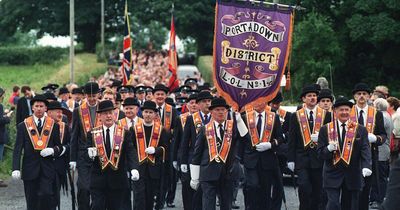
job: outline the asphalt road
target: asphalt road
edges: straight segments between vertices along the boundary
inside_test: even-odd
[[[6,182],[9,186],[5,188],[0,188],[0,210],[21,210],[26,209],[24,193],[23,186],[23,182],[19,181],[7,180]],[[298,200],[292,186],[285,186],[285,193],[287,201],[286,205],[288,210],[298,209]],[[179,182],[175,201],[176,207],[174,208],[166,208],[164,209],[178,210],[183,209],[181,191],[181,186]],[[62,191],[61,200],[61,210],[67,209],[71,209],[71,199],[70,195],[65,195]],[[242,190],[240,190],[238,194],[238,198],[237,198],[240,209],[244,209],[244,203]],[[283,203],[282,208],[283,210],[285,209],[285,205]]]

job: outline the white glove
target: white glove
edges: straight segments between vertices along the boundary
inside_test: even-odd
[[[186,173],[188,172],[187,164],[181,164],[180,166],[181,172]]]
[[[192,189],[197,190],[199,186],[199,180],[200,170],[200,166],[198,165],[194,165],[190,164],[190,170],[191,174],[190,172],[191,178],[190,185]]]
[[[235,116],[237,123],[237,128],[241,137],[245,136],[248,132],[248,130],[239,112],[235,112]]]
[[[368,137],[369,143],[374,143],[378,140],[377,139],[376,135],[372,134],[373,133],[368,133]]]
[[[76,162],[74,161],[70,161],[72,162],[69,162],[70,169],[74,171],[76,170]]]
[[[364,177],[366,177],[371,176],[372,172],[371,170],[367,168],[363,168],[362,171],[363,178]]]
[[[176,170],[178,170],[178,166],[177,161],[173,161],[172,164],[173,164],[173,168]]]
[[[95,147],[89,147],[88,150],[88,156],[93,159],[94,158],[97,156],[97,148]]]
[[[12,179],[15,180],[19,180],[21,177],[20,171],[19,170],[16,170],[12,171]]]
[[[336,151],[337,149],[337,144],[332,142],[333,143],[329,143],[329,146],[328,144],[327,148],[329,152]]]
[[[318,133],[314,133],[316,134],[311,134],[311,140],[315,143],[319,142],[318,141]]]
[[[243,121],[243,120],[240,113],[239,112],[235,112],[235,117],[237,122],[242,121]]]
[[[155,153],[155,148],[153,147],[149,147],[145,149],[145,153],[146,153],[151,155]]]
[[[140,177],[139,174],[138,170],[134,169],[132,170],[131,171],[131,179],[132,181],[136,181],[139,180]]]
[[[193,190],[197,190],[199,186],[200,185],[199,180],[191,180],[190,183],[190,185]]]
[[[40,151],[40,155],[43,157],[47,157],[54,154],[54,149],[52,148],[46,148]]]
[[[261,152],[271,149],[272,146],[270,142],[262,142],[256,145],[256,150],[259,152]]]
[[[289,169],[289,171],[290,169],[293,173],[295,168],[295,163],[293,162],[289,162],[288,161],[287,166]]]

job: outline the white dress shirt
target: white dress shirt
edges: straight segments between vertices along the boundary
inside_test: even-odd
[[[360,106],[356,106],[357,116],[358,117],[359,117],[360,111],[363,110],[363,123],[364,127],[366,124],[368,109],[368,105],[367,105],[363,108],[358,107]],[[357,121],[359,120],[357,119],[356,119]]]
[[[222,140],[223,140],[223,136],[222,138],[221,135],[219,131],[219,124],[221,124],[216,121],[214,121],[214,123],[216,130],[216,137],[221,139]],[[222,125],[225,131],[225,120],[222,124]]]

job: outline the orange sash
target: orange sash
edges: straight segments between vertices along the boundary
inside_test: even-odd
[[[264,132],[263,132],[261,141],[260,142],[259,135],[259,134],[257,130],[256,123],[255,111],[253,110],[249,110],[251,111],[246,111],[247,125],[250,131],[250,133],[252,144],[253,147],[259,143],[262,142],[269,142],[271,137],[274,123],[275,119],[275,115],[276,114],[271,111],[265,111],[266,118],[265,119],[264,128]]]
[[[316,108],[316,116],[314,121],[314,125],[312,133],[310,131],[310,129],[308,121],[308,117],[306,113],[306,110],[303,106],[303,108],[297,111],[296,113],[300,127],[301,134],[303,139],[304,148],[310,146],[310,148],[314,148],[317,144],[312,141],[311,140],[311,134],[313,134],[318,133],[324,121],[325,115],[325,110],[319,107]]]
[[[164,120],[164,124],[163,124],[165,129],[169,131],[171,129],[172,115],[172,106],[166,103],[165,102]]]
[[[103,127],[101,126],[96,127],[92,129],[91,133],[94,140],[94,144],[97,150],[99,158],[100,164],[103,171],[109,164],[113,170],[118,170],[118,165],[121,154],[124,136],[124,128],[123,126],[115,125],[113,140],[113,145],[111,148],[110,158],[108,158],[105,148],[103,133]]]
[[[375,108],[371,106],[368,106],[368,111],[367,115],[366,126],[365,126],[368,132],[369,133],[373,133],[375,126],[375,120],[376,114],[377,112]],[[357,110],[355,106],[353,106],[351,111],[350,114],[350,120],[354,122],[358,122],[358,114],[356,110]]]
[[[347,129],[345,139],[343,143],[343,148],[338,147],[340,148],[338,150],[334,151],[333,158],[333,163],[334,165],[338,164],[341,160],[348,166],[350,164],[353,147],[357,129],[358,128],[358,124],[350,121],[347,126]],[[335,126],[335,122],[331,122],[327,125],[328,127],[328,136],[329,142],[335,142],[338,146],[339,144],[338,139],[338,135],[337,130],[333,127]]]
[[[65,123],[61,121],[59,122],[58,123],[60,127],[60,140],[61,144],[62,144],[64,140],[64,137]]]
[[[137,123],[136,122],[135,129],[135,133],[137,149],[138,155],[139,163],[141,163],[147,159],[151,161],[154,165],[155,161],[155,156],[153,153],[152,155],[145,153],[145,149],[149,147],[154,147],[155,149],[158,145],[161,133],[161,132],[163,128],[160,122],[154,121],[154,123],[152,129],[152,133],[149,145],[147,145],[146,141],[146,137],[145,135],[143,122]]]
[[[45,117],[44,120],[44,126],[43,126],[41,134],[40,135],[38,131],[36,125],[34,121],[34,117],[30,116],[24,120],[25,125],[27,130],[32,144],[34,149],[40,151],[46,148],[50,139],[50,138],[54,123],[54,120],[49,117]]]
[[[83,102],[79,109],[79,110],[81,118],[82,126],[83,124],[84,133],[91,131],[92,127],[92,125],[90,113],[89,108],[87,102]],[[97,127],[101,125],[100,119],[96,113],[95,119],[96,123],[95,121],[94,127]]]
[[[181,114],[180,117],[182,128],[183,129],[184,129],[186,122],[188,116],[190,115],[189,112],[188,112]]]
[[[196,134],[201,130],[199,129],[203,126],[203,122],[202,121],[200,112],[197,112],[192,115],[194,125],[196,130]]]
[[[234,120],[226,120],[226,131],[224,135],[222,145],[219,152],[218,149],[216,139],[216,134],[214,128],[214,122],[212,119],[206,126],[206,131],[205,129],[208,146],[209,152],[210,162],[214,160],[218,163],[222,160],[225,163],[227,159],[230,149],[232,141],[233,121]]]

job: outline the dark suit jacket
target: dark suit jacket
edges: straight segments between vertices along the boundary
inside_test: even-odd
[[[177,111],[173,106],[172,108],[172,114],[170,130],[167,130],[163,129],[167,132],[164,133],[167,135],[168,142],[167,140],[167,147],[172,149],[173,141],[175,141],[173,132],[175,131],[173,130],[176,126],[177,120]],[[168,161],[171,159],[173,159],[173,155],[172,150],[168,150],[167,153],[166,160]],[[161,121],[164,127],[165,110],[165,106],[164,108],[164,113],[163,113]]]
[[[174,135],[174,140],[170,150],[171,150],[172,156],[172,160],[178,162],[178,165],[180,165],[181,161],[182,160],[178,159],[178,153],[183,136],[183,129],[180,116],[177,116],[175,122],[176,122],[173,135]]]
[[[400,205],[400,159],[397,159],[391,167],[391,171],[390,172],[388,186],[387,184],[386,198],[383,203],[383,206],[382,204],[383,209],[388,210],[398,209]]]
[[[363,183],[362,173],[362,168],[367,168],[371,169],[371,155],[368,141],[368,137],[366,128],[362,126],[358,127],[353,145],[353,149],[349,166],[347,166],[342,162],[338,163],[335,167],[333,164],[333,152],[329,152],[327,148],[329,140],[328,137],[327,127],[325,124],[320,130],[318,138],[318,153],[320,158],[324,160],[323,171],[323,188],[340,188],[344,181],[348,190],[361,190]]]
[[[143,163],[137,163],[139,164],[138,168],[140,176],[148,175],[153,179],[160,179],[162,175],[162,171],[163,164],[166,164],[162,162],[163,155],[163,151],[168,151],[168,143],[169,139],[166,131],[164,128],[161,132],[159,142],[157,147],[155,147],[155,164],[153,164],[149,161],[147,159],[142,162]],[[133,143],[133,148],[137,148],[135,129],[131,126],[130,131],[132,134],[131,140]],[[146,136],[146,144],[148,145],[150,141],[150,136]],[[136,150],[135,151],[135,156],[137,160],[138,158],[138,154]],[[148,171],[149,173],[146,172]]]
[[[282,130],[278,115],[276,115],[270,142],[271,142],[272,148],[268,150],[262,152],[258,152],[252,145],[251,137],[250,134],[250,130],[239,143],[240,147],[243,148],[243,157],[240,159],[243,159],[243,164],[246,168],[253,169],[257,167],[258,161],[261,161],[261,165],[263,169],[277,169],[279,166],[277,157],[275,151],[283,142]],[[242,117],[247,127],[247,119],[245,114]],[[277,140],[276,144],[274,140]]]
[[[237,129],[236,120],[234,120],[232,135],[231,147],[225,164],[221,160],[219,164],[215,161],[210,162],[209,150],[206,136],[205,131],[205,125],[201,128],[196,140],[193,157],[190,164],[196,165],[200,165],[200,181],[216,181],[221,178],[226,179],[234,179],[237,175],[237,167],[239,167],[237,156],[238,150],[238,146],[237,144],[240,139],[239,133]]]
[[[48,142],[48,148],[54,148],[54,156],[43,157],[40,155],[40,151],[35,151],[32,144],[27,130],[24,121],[18,125],[17,129],[17,133],[15,145],[13,155],[13,170],[21,170],[20,162],[23,149],[24,153],[22,163],[22,169],[21,178],[24,180],[34,180],[40,176],[44,176],[49,179],[54,179],[56,174],[56,170],[54,158],[59,156],[62,151],[60,140],[59,130],[59,126],[55,123]]]
[[[303,139],[301,133],[300,126],[297,118],[297,114],[293,113],[291,117],[290,124],[289,133],[288,152],[287,157],[289,162],[295,162],[296,169],[313,168],[322,168],[324,162],[318,158],[317,148],[310,148],[304,149]],[[323,124],[325,124],[331,121],[331,116],[330,112],[326,112],[325,118]]]
[[[127,174],[129,172],[133,169],[138,169],[138,162],[136,154],[136,150],[132,142],[132,136],[130,131],[125,130],[125,135],[123,140],[121,154],[118,165],[118,169],[114,170],[109,166],[102,171],[98,155],[94,160],[91,168],[90,179],[90,188],[97,189],[128,189],[129,185]],[[87,137],[88,147],[93,147],[94,145],[92,136],[91,132],[88,132]],[[88,153],[86,153],[88,159]]]
[[[30,112],[29,113],[29,109],[26,97],[21,97],[18,101],[17,105],[16,114],[16,126],[18,126],[18,124],[24,121],[24,119],[28,117]]]
[[[191,115],[187,117],[187,118],[183,132],[183,134],[181,142],[179,149],[178,159],[179,159],[181,164],[190,164],[193,157],[194,150],[196,141],[196,138],[198,134],[196,134],[196,129],[193,120],[193,116]],[[204,123],[203,121],[203,125],[204,127]]]
[[[0,104],[0,144],[4,144],[8,143],[8,132],[6,128],[6,125],[10,123],[10,118],[6,116],[2,116],[4,115],[4,111],[3,106],[4,105]]]
[[[65,124],[63,142],[60,144],[66,149],[64,153],[58,158],[55,161],[57,173],[60,175],[65,175],[69,167],[69,162],[70,146],[71,132],[69,127],[68,124]]]

